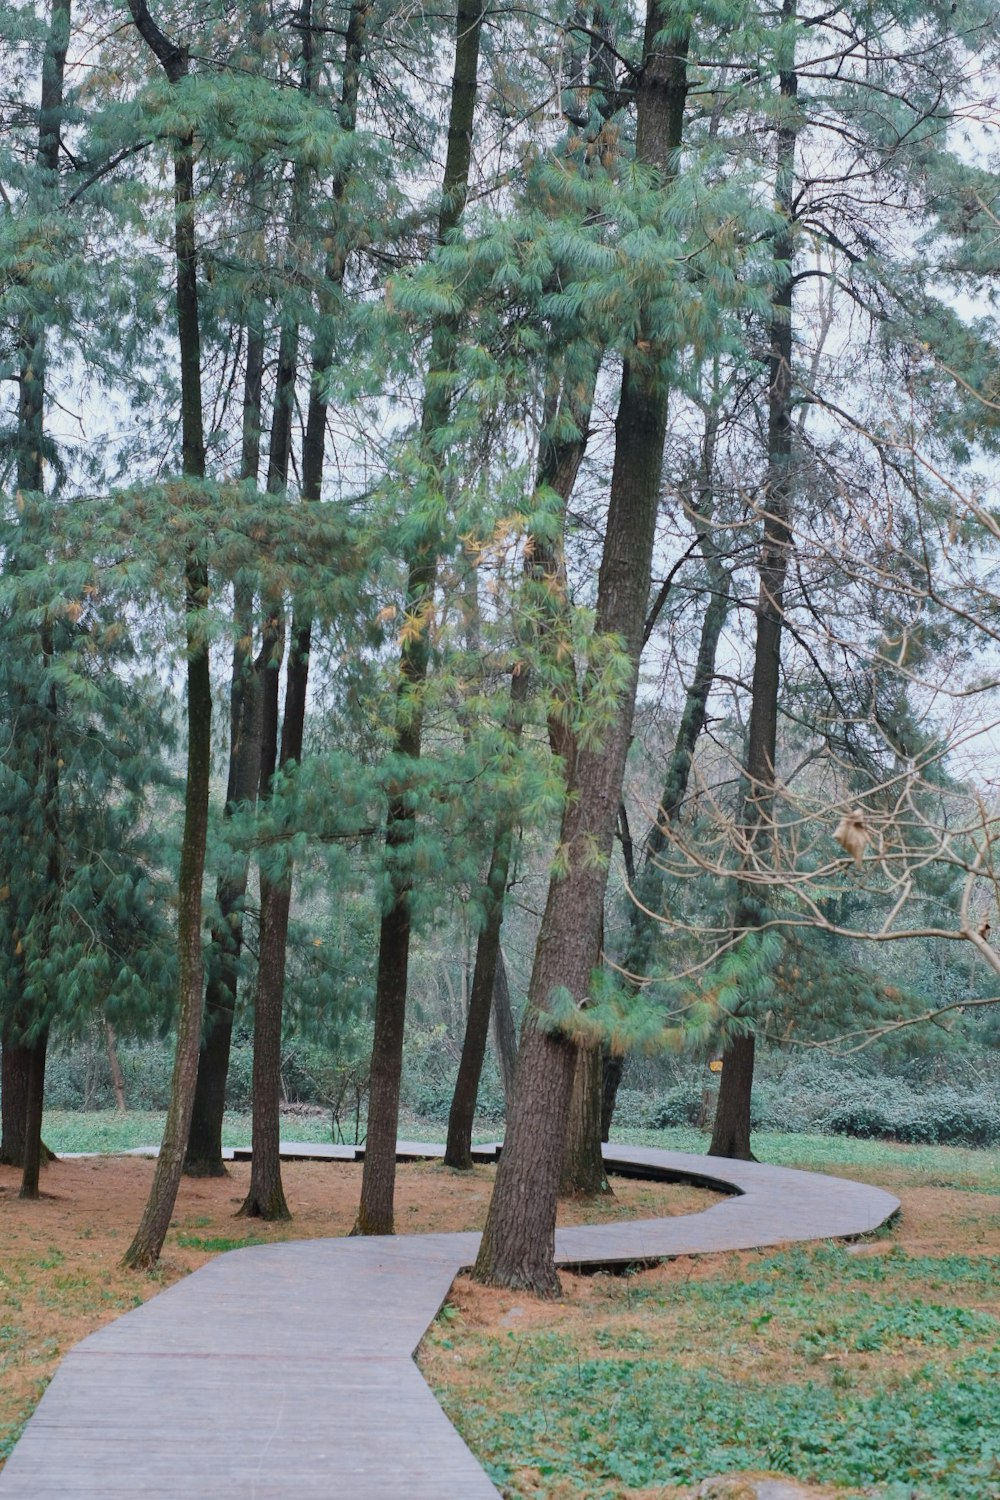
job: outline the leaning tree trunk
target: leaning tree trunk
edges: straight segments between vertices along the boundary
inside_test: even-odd
[[[409,856],[415,833],[415,815],[402,789],[388,801],[385,850],[391,894],[380,928],[368,1118],[361,1197],[353,1234],[392,1234],[399,1101],[411,937]],[[455,57],[437,241],[442,245],[461,222],[468,189],[484,0],[458,0]],[[397,709],[396,751],[401,761],[418,761],[422,746],[422,697],[429,666],[428,614],[436,584],[439,537],[433,533],[426,535],[408,560],[405,618],[420,622],[420,628],[408,635],[400,651]],[[422,456],[429,466],[436,462],[434,444],[447,424],[457,322],[445,318],[434,329],[421,421]]]
[[[661,479],[669,397],[663,375],[668,349],[643,316],[623,372],[608,517],[598,584],[595,635],[619,637],[632,663],[631,678],[600,746],[579,746],[569,775],[560,839],[566,862],[552,875],[537,945],[520,1051],[516,1094],[474,1275],[484,1282],[553,1296],[560,1288],[554,1265],[555,1216],[577,1048],[569,1035],[545,1021],[555,995],[568,992],[577,1007],[585,1006],[599,953],[607,872],[633,716]],[[676,26],[657,0],[649,0],[643,67],[637,78],[637,160],[657,173],[661,191],[668,191],[682,132],[686,82],[687,26]]]
[[[207,639],[196,622],[208,602],[208,577],[205,559],[192,550],[185,564],[188,747],[184,822],[181,846],[177,904],[179,979],[177,1038],[168,1112],[150,1194],[141,1222],[122,1262],[127,1268],[150,1269],[159,1258],[180,1185],[196,1086],[201,1035],[203,972],[201,945],[202,901],[210,790],[212,693]],[[197,483],[205,478],[205,447],[203,426],[195,212],[194,139],[188,132],[175,140],[173,152],[175,195],[175,248],[182,429],[182,467],[184,475]],[[170,42],[151,18],[146,0],[129,0],[129,9],[138,30],[162,66],[172,86],[177,86],[188,72],[187,52]]]
[[[770,333],[768,408],[768,463],[757,613],[757,629],[745,776],[743,818],[745,846],[759,857],[774,849],[773,808],[784,588],[792,539],[789,520],[793,483],[792,448],[792,333],[795,157],[798,128],[797,81],[793,42],[788,66],[779,72],[781,107],[778,132],[776,198],[786,224],[773,245],[776,263],[786,268],[774,294]],[[718,1104],[709,1154],[751,1160],[750,1140],[754,1047],[744,1022],[725,1046]],[[734,931],[751,932],[759,923],[760,902],[750,882],[738,882]],[[795,0],[784,0],[783,16],[787,22],[795,18]]]

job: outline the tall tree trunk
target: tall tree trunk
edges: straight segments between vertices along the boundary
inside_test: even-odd
[[[743,810],[744,838],[748,849],[764,854],[774,843],[773,808],[784,588],[792,540],[789,517],[794,483],[792,406],[793,294],[795,152],[799,125],[794,38],[785,45],[792,51],[778,75],[781,106],[777,136],[776,199],[786,224],[774,243],[775,260],[787,269],[780,278],[773,298],[770,331],[768,407],[768,471],[764,497],[764,526],[759,565],[759,587],[751,711],[748,731]],[[754,1061],[753,1036],[737,1031],[724,1048],[719,1098],[709,1154],[751,1160],[750,1117]],[[760,899],[750,883],[738,882],[734,931],[752,931],[760,920]],[[786,24],[795,19],[795,0],[783,0],[782,15]]]
[[[597,593],[595,634],[619,636],[632,663],[631,679],[600,747],[577,745],[569,776],[560,838],[561,868],[553,871],[537,945],[521,1042],[515,1101],[474,1273],[487,1283],[554,1295],[559,1287],[553,1259],[556,1209],[577,1047],[567,1035],[542,1023],[554,994],[567,991],[577,1006],[585,1006],[599,953],[607,873],[630,735],[650,580],[669,398],[663,374],[668,349],[643,315],[634,351],[625,361],[616,427],[610,502]],[[657,172],[662,192],[668,190],[683,132],[688,24],[675,22],[667,8],[652,0],[647,10],[643,66],[635,81],[637,104],[636,160]]]
[[[212,931],[210,970],[206,987],[204,1032],[184,1171],[193,1176],[226,1176],[222,1153],[222,1129],[243,936],[243,908],[249,879],[249,863],[245,858],[236,873],[219,877],[216,894],[218,917]],[[260,770],[260,700],[258,679],[252,657],[254,594],[251,585],[237,579],[234,596],[234,638],[230,695],[230,744],[225,817],[229,820],[239,806],[256,802]],[[264,336],[259,319],[253,318],[248,329],[244,390],[241,480],[256,485],[259,475]]]
[[[202,897],[210,790],[212,693],[207,642],[197,620],[208,600],[208,577],[205,559],[192,551],[185,566],[187,673],[187,769],[178,890],[179,997],[176,1051],[166,1123],[146,1209],[122,1263],[133,1269],[150,1269],[159,1257],[174,1207],[182,1173],[196,1086],[201,1035],[203,972],[201,947]],[[173,147],[177,323],[180,363],[183,474],[196,482],[204,480],[206,469],[201,377],[201,345],[198,297],[193,136],[178,136]],[[146,0],[129,0],[129,9],[138,31],[159,61],[172,85],[178,85],[188,71],[187,52],[169,41],[150,16]]]
[[[385,846],[386,865],[391,887],[390,905],[381,919],[367,1131],[361,1196],[354,1234],[392,1234],[399,1099],[411,934],[409,853],[415,832],[415,816],[402,789],[389,800]],[[468,188],[484,0],[459,0],[456,20],[455,59],[438,235],[442,245],[462,219]],[[436,581],[439,538],[433,530],[416,545],[408,561],[405,609],[407,619],[421,622],[421,628],[409,634],[400,650],[395,751],[402,760],[419,760],[422,740],[422,697],[429,666],[428,617]],[[451,401],[449,389],[457,327],[454,320],[442,320],[434,330],[422,412],[421,439],[425,462],[432,467],[439,457],[436,446],[448,419]]]
[[[254,1102],[250,1188],[239,1215],[272,1219],[289,1217],[280,1174],[280,1050],[289,921],[292,895],[293,868],[291,860],[279,878],[261,877],[261,930],[256,1003],[253,1080]],[[302,497],[305,502],[317,502],[321,496],[327,422],[326,381],[333,357],[332,292],[342,286],[346,265],[346,245],[328,257],[326,268],[327,295],[314,345],[310,395],[302,454]],[[282,770],[302,762],[312,627],[311,616],[296,605],[292,620],[280,757]],[[340,113],[341,128],[353,131],[356,122],[360,71],[371,0],[354,0],[347,29]],[[315,83],[314,61],[310,50],[305,71],[311,89]],[[335,201],[342,201],[348,183],[343,177],[334,186]]]
[[[505,811],[497,816],[484,897],[485,918],[479,937],[463,1047],[450,1112],[444,1160],[450,1167],[466,1171],[473,1166],[471,1153],[473,1122],[493,1000],[515,824]],[[585,450],[597,368],[594,360],[590,387],[577,400],[574,414],[577,438],[559,443],[548,439],[543,442],[536,490],[549,489],[559,496],[564,511]],[[551,617],[565,606],[560,586],[562,571],[561,556],[546,538],[530,538],[526,548],[526,582],[545,590],[545,614]],[[532,688],[531,672],[526,661],[520,660],[512,677],[506,730],[515,742],[520,738],[526,705]],[[559,413],[551,411],[553,422]],[[543,650],[547,637],[542,633]]]
[[[291,1217],[281,1181],[280,1152],[280,1075],[285,943],[275,919],[275,906],[281,904],[281,881],[275,882],[263,867],[260,871],[260,936],[254,1009],[252,1099],[253,1107],[251,1181],[238,1215],[279,1221]],[[261,661],[261,751],[259,759],[258,796],[262,802],[270,799],[278,760],[279,690],[282,648],[284,640],[284,600],[273,595],[265,635],[266,654]],[[286,491],[291,458],[292,414],[298,365],[299,326],[295,323],[281,326],[267,481],[268,493],[278,494]],[[311,37],[311,0],[306,0],[303,19],[305,37]],[[288,736],[287,718],[283,727],[281,761],[286,761],[284,743]],[[296,197],[303,189],[296,183]]]
[[[491,1020],[492,1035],[502,1083],[506,1109],[510,1108],[513,1097],[517,1052],[517,1037],[511,1003],[508,975],[502,949],[498,953],[494,972]]]
[[[718,647],[731,604],[731,579],[711,531],[717,420],[713,411],[707,419],[698,478],[699,500],[692,510],[708,575],[708,597],[702,621],[695,670],[685,696],[685,701],[664,781],[657,816],[647,835],[641,869],[636,871],[633,855],[627,860],[629,882],[638,900],[629,902],[628,937],[621,963],[624,987],[636,995],[649,972],[658,926],[655,915],[662,901],[663,874],[658,862],[668,840],[670,826],[678,820],[686,797],[696,746],[705,723],[709,695],[714,682]],[[625,1059],[606,1054],[602,1078],[601,1139],[608,1141]]]
[[[47,374],[47,331],[43,315],[36,311],[26,316],[21,330],[18,393],[17,484],[22,494],[42,494],[44,487],[43,457]],[[52,625],[47,619],[41,626],[40,647],[44,674],[48,678],[44,710],[35,705],[32,715],[37,724],[36,781],[41,799],[46,845],[46,884],[40,900],[43,910],[56,904],[61,876],[59,794],[59,758],[56,740],[57,698],[52,672],[54,650]],[[43,56],[36,165],[44,199],[51,202],[57,190],[66,62],[71,28],[71,0],[52,0],[49,29]],[[34,1015],[30,1019],[30,1040],[22,1043],[26,1051],[21,1198],[37,1199],[40,1164],[47,1154],[41,1136],[48,1031],[54,996],[47,994],[42,1025]]]

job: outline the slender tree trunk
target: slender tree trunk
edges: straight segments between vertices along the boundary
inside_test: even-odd
[[[262,868],[260,872],[260,935],[254,1013],[252,1091],[253,1107],[251,1181],[238,1215],[275,1221],[291,1217],[281,1181],[280,1150],[280,1079],[285,943],[276,909],[282,902],[282,881],[276,881]],[[286,323],[281,329],[267,481],[268,492],[278,494],[286,491],[291,458],[292,412],[298,364],[299,325]],[[261,663],[262,725],[258,796],[262,802],[270,799],[278,758],[279,711],[278,706],[282,647],[284,639],[284,601],[273,596],[265,639],[269,648]],[[307,0],[304,12],[305,36],[310,36],[311,8]],[[287,719],[283,731],[283,747],[288,734]],[[303,189],[296,184],[296,197]]]
[[[629,902],[627,945],[621,961],[626,989],[636,995],[650,971],[658,926],[654,915],[662,902],[663,874],[657,863],[668,841],[670,826],[679,819],[687,792],[696,746],[705,723],[709,695],[715,679],[718,646],[731,604],[731,580],[710,530],[717,424],[711,416],[707,422],[700,469],[700,499],[695,515],[708,575],[709,592],[702,622],[695,670],[685,696],[685,702],[664,781],[657,817],[647,836],[641,870],[636,872],[634,856],[629,860],[628,879],[638,900]],[[625,1059],[606,1054],[602,1080],[602,1140],[608,1141]]]
[[[541,1023],[554,994],[567,991],[578,1006],[585,1006],[599,953],[607,873],[631,728],[650,579],[669,399],[662,371],[668,350],[643,318],[632,355],[624,364],[609,509],[598,585],[595,634],[619,636],[632,662],[632,677],[600,747],[578,745],[570,771],[560,838],[562,868],[553,872],[537,945],[521,1042],[516,1095],[474,1273],[487,1283],[554,1295],[559,1289],[553,1258],[556,1208],[577,1048],[563,1033]],[[662,188],[667,191],[682,133],[686,81],[687,25],[672,23],[670,12],[652,0],[647,11],[643,69],[637,76],[637,161],[657,171]]]
[[[48,1035],[47,1027],[30,1047],[30,1054],[25,1121],[25,1141],[20,1198],[30,1200],[37,1200],[39,1196],[39,1178],[43,1149],[41,1137],[44,1096],[45,1069]]]
[[[486,917],[478,939],[474,976],[462,1053],[451,1107],[444,1161],[453,1168],[467,1170],[473,1166],[471,1153],[473,1122],[487,1037],[515,826],[510,816],[504,812],[497,817],[484,899]],[[548,488],[559,496],[565,511],[585,449],[599,361],[594,360],[588,388],[575,398],[573,415],[578,434],[573,441],[543,441],[536,490]],[[543,591],[542,617],[554,625],[556,615],[564,612],[565,602],[560,585],[562,572],[561,555],[548,539],[532,538],[526,548],[526,585]],[[507,729],[515,742],[521,734],[525,709],[532,688],[531,673],[526,661],[519,661],[511,682]],[[555,631],[544,627],[538,632],[541,648],[555,645]],[[562,730],[552,727],[549,740],[556,752]],[[561,415],[552,404],[551,422]]]
[[[501,948],[497,955],[493,984],[493,1001],[491,1017],[492,1033],[503,1089],[506,1109],[510,1108],[513,1097],[517,1055],[517,1037],[511,1003],[508,973]]]
[[[793,292],[795,155],[799,121],[793,39],[787,65],[778,72],[782,111],[777,132],[776,200],[785,217],[785,229],[775,239],[775,260],[787,268],[774,293],[770,335],[768,406],[768,474],[765,492],[764,529],[759,565],[760,578],[751,708],[746,757],[743,816],[745,844],[759,855],[774,844],[773,808],[784,588],[792,540],[789,516],[794,483],[792,406]],[[753,1037],[738,1033],[725,1045],[718,1105],[709,1153],[713,1155],[750,1159],[750,1116],[754,1061]],[[751,932],[760,921],[760,897],[748,883],[738,883],[734,930]],[[784,0],[782,15],[787,23],[795,18],[795,0]]]
[[[43,452],[47,374],[47,330],[40,314],[26,316],[21,334],[18,397],[17,486],[22,493],[41,494],[44,488]],[[32,715],[38,727],[37,773],[46,843],[46,885],[40,901],[44,910],[56,905],[61,877],[58,750],[56,742],[57,699],[52,673],[54,649],[52,625],[46,620],[41,627],[40,644],[43,665],[48,681],[44,710],[35,706]],[[54,198],[58,177],[66,60],[71,28],[71,0],[52,0],[48,36],[43,54],[36,163],[46,199]],[[27,1061],[24,1099],[21,1198],[38,1199],[39,1167],[48,1153],[41,1140],[48,1030],[55,997],[48,993],[45,1002],[46,1020],[24,1047]]]
[[[411,931],[409,861],[416,821],[403,789],[388,802],[385,855],[392,893],[380,927],[369,1107],[361,1197],[354,1234],[392,1234],[399,1101]],[[459,0],[456,22],[456,45],[438,237],[442,244],[461,221],[468,189],[484,0]],[[397,698],[396,752],[402,760],[419,760],[422,740],[422,696],[430,662],[427,621],[436,581],[439,537],[434,532],[425,536],[409,558],[405,608],[406,618],[422,622],[422,628],[410,634],[401,649]],[[444,319],[434,330],[422,412],[421,437],[425,461],[430,467],[438,458],[436,446],[448,421],[456,324]]]
[[[495,841],[487,881],[485,922],[479,935],[462,1052],[450,1110],[444,1162],[452,1168],[466,1170],[472,1167],[471,1153],[473,1125],[482,1065],[485,1054],[500,948],[500,936],[512,841],[512,829],[508,826]]]
[[[197,619],[209,600],[206,560],[192,551],[185,566],[187,661],[187,770],[178,890],[179,996],[176,1051],[166,1123],[147,1206],[122,1264],[133,1269],[150,1269],[159,1257],[173,1210],[182,1173],[197,1078],[202,1019],[203,973],[201,945],[202,893],[209,811],[212,697],[208,645]],[[191,134],[177,138],[173,153],[175,193],[175,248],[182,429],[182,467],[184,475],[197,482],[206,476],[203,420],[195,213],[194,143]],[[151,18],[146,0],[128,0],[134,24],[163,67],[171,84],[177,86],[188,71],[187,52],[169,41]]]
[[[292,895],[293,867],[291,861],[279,878],[261,877],[261,932],[256,1005],[253,1084],[254,1104],[250,1188],[239,1215],[272,1219],[289,1217],[280,1175],[280,1048],[289,923]],[[316,503],[321,497],[327,415],[324,387],[334,353],[331,303],[323,308],[314,346],[310,395],[302,454],[302,499]],[[302,759],[312,627],[311,616],[297,606],[293,611],[280,756],[281,769],[297,766]],[[346,35],[340,116],[342,129],[355,129],[361,63],[370,8],[369,0],[354,0]],[[346,246],[328,256],[325,281],[330,292],[342,285],[346,267]],[[348,186],[344,177],[335,184],[335,200],[340,203]],[[311,88],[315,83],[311,51],[304,71]]]
[[[107,1055],[111,1074],[117,1109],[122,1112],[126,1112],[127,1104],[123,1078],[114,1030],[110,1022],[105,1021],[105,1038]]]
[[[248,885],[249,861],[243,860],[236,874],[220,877],[217,887],[218,920],[212,931],[211,962],[205,997],[205,1024],[191,1124],[184,1171],[193,1176],[226,1176],[222,1153],[223,1120],[243,935],[243,908]],[[225,817],[231,818],[238,806],[255,803],[258,789],[261,753],[259,685],[251,650],[254,620],[254,593],[249,584],[237,579],[234,602],[234,639],[230,697],[230,746]],[[264,338],[261,322],[254,318],[248,331],[244,393],[241,480],[256,485],[259,475]]]

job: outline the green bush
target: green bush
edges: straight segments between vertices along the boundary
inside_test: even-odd
[[[1000,1144],[1000,1108],[995,1087],[985,1082],[960,1086],[920,1077],[916,1080],[842,1063],[825,1055],[788,1059],[765,1052],[756,1072],[751,1114],[754,1129],[784,1132],[841,1135],[918,1144],[987,1147]],[[701,1114],[703,1092],[710,1080],[703,1062],[676,1063],[670,1083],[651,1094],[630,1087],[619,1090],[614,1122],[620,1128],[646,1130],[698,1125]]]

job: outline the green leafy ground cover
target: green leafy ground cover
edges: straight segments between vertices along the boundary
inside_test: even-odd
[[[1000,1486],[1000,1197],[1000,1165],[994,1153],[827,1138],[760,1136],[755,1146],[766,1159],[868,1177],[899,1192],[904,1209],[900,1226],[861,1246],[821,1245],[774,1252],[683,1260],[630,1277],[566,1278],[564,1304],[533,1324],[531,1305],[457,1284],[449,1317],[439,1321],[426,1340],[421,1362],[451,1417],[506,1496],[595,1500],[682,1495],[707,1475],[747,1470],[772,1471],[835,1487],[832,1493],[895,1500],[998,1500]],[[670,1132],[670,1146],[696,1150],[701,1138]],[[642,1137],[650,1144],[665,1144],[658,1133]]]

